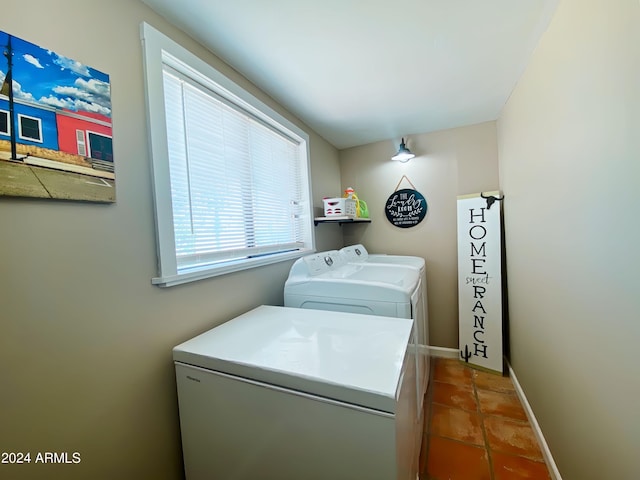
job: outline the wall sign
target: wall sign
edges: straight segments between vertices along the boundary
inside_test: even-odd
[[[487,194],[476,194],[457,197],[458,249],[459,335],[459,357],[462,361],[501,373],[504,369],[503,352],[502,241],[501,223],[502,203],[498,191]]]
[[[398,190],[396,186],[396,190],[388,197],[385,207],[385,211],[386,217],[390,223],[399,228],[408,228],[413,227],[418,224],[425,218],[427,211],[427,202],[423,195],[415,189],[404,189]],[[405,179],[413,186],[407,177],[403,175],[398,185]]]

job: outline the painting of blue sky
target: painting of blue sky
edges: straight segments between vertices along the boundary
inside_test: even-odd
[[[12,38],[13,86],[15,98],[52,107],[100,114],[111,118],[111,108],[109,76],[95,69],[47,49],[13,36]],[[4,82],[8,67],[5,53],[0,60],[0,84]],[[0,31],[0,43],[3,53],[7,51],[8,33]]]
[[[78,61],[0,30],[0,196],[18,196],[113,203],[115,199],[115,170],[112,134],[112,114],[109,75]]]

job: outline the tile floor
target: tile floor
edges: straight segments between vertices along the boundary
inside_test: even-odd
[[[432,358],[431,380],[425,399],[425,423],[420,462],[420,480],[551,480],[550,476],[534,433],[529,424],[524,410],[509,378],[476,370],[466,366],[455,359]]]

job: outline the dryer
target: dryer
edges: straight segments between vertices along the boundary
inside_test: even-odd
[[[335,311],[413,319],[414,336],[417,340],[420,333],[418,326],[424,323],[425,313],[421,281],[419,271],[404,266],[349,263],[344,255],[335,250],[304,256],[293,264],[284,288],[284,304],[288,307]],[[425,362],[417,352],[416,343],[410,345],[416,365],[417,388],[417,415],[421,422],[424,396],[427,387],[428,377],[425,373]]]
[[[385,254],[370,254],[362,244],[355,244],[343,248],[339,251],[346,259],[350,263],[364,263],[370,265],[391,265],[404,266],[415,269],[419,272],[423,291],[422,294],[424,315],[422,322],[418,322],[417,334],[418,342],[422,347],[418,350],[422,358],[423,367],[423,372],[425,376],[425,388],[428,383],[430,364],[429,349],[428,351],[429,341],[428,296],[425,262],[423,257]]]

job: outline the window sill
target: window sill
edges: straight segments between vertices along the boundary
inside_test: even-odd
[[[308,249],[255,258],[244,259],[211,267],[204,267],[187,272],[157,277],[152,278],[151,283],[160,287],[170,287],[227,274],[235,272],[296,259],[311,253],[313,251]]]

